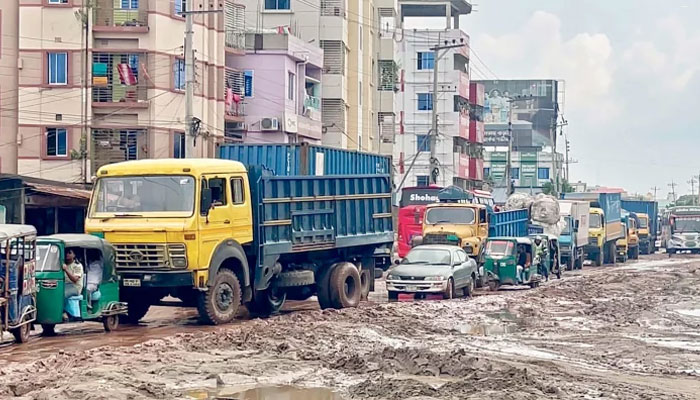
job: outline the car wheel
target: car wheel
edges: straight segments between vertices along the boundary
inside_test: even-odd
[[[472,297],[473,294],[475,289],[475,282],[476,278],[472,275],[469,280],[469,282],[467,286],[463,289],[464,296],[467,297]]]
[[[455,298],[455,293],[454,282],[452,278],[449,278],[446,290],[443,296],[445,300],[446,299],[451,299]]]

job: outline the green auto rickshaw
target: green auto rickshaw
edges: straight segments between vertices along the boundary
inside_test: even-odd
[[[535,252],[534,263],[541,267],[540,274],[542,274],[541,270],[547,269],[548,273],[553,275],[560,279],[562,271],[561,268],[561,259],[559,243],[559,239],[557,236],[548,234],[536,234],[529,237],[535,242]],[[541,240],[541,249],[542,255],[538,256],[536,239]]]
[[[117,329],[120,315],[127,313],[127,304],[119,301],[119,278],[115,271],[115,262],[114,249],[110,243],[96,236],[84,234],[59,234],[49,236],[45,236],[37,238],[37,278],[39,290],[37,297],[37,307],[38,311],[37,322],[41,324],[44,335],[53,335],[56,324],[67,322],[92,321],[101,321],[106,332]],[[66,297],[65,290],[67,277],[62,269],[67,251],[72,251],[76,259],[82,266],[83,272],[81,290],[79,294]]]
[[[490,290],[496,290],[503,285],[528,285],[532,288],[538,287],[541,280],[541,276],[538,272],[537,267],[533,262],[534,259],[535,249],[532,239],[527,237],[495,237],[486,239],[483,256],[485,279],[488,283]]]

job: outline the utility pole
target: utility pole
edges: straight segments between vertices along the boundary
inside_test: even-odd
[[[570,142],[568,139],[568,135],[565,139],[565,162],[566,166],[565,173],[565,179],[568,184],[569,180],[569,174],[570,164],[569,160]]]
[[[695,202],[695,185],[697,182],[695,177],[693,175],[690,180],[686,183],[689,183],[691,186],[691,195],[692,203],[690,204],[694,204]]]
[[[90,45],[89,40],[90,25],[89,24],[91,11],[93,6],[91,1],[85,0],[80,10],[75,12],[75,16],[82,25],[81,43],[84,45],[83,52],[83,63],[81,95],[83,106],[81,110],[81,118],[82,126],[80,144],[80,155],[82,163],[81,168],[81,177],[83,183],[87,183],[89,178],[88,164],[87,160],[88,130],[88,106],[89,102],[88,95],[88,74],[90,62],[88,61]]]
[[[657,192],[661,189],[655,186],[650,189],[653,190],[654,194],[654,201],[657,201]]]
[[[678,185],[673,181],[667,186],[671,187],[673,200],[674,204],[677,201],[675,189],[675,187]]]
[[[184,45],[185,67],[185,120],[186,130],[185,139],[186,143],[185,158],[194,158],[197,156],[196,147],[196,141],[198,133],[198,124],[195,123],[193,108],[194,89],[195,81],[195,52],[193,48],[193,19],[195,15],[218,13],[223,13],[223,5],[219,4],[220,9],[216,10],[202,10],[194,11],[191,8],[193,2],[187,0],[185,7],[181,14],[185,16],[185,36]]]
[[[430,183],[434,185],[437,184],[437,178],[439,174],[439,163],[436,155],[437,142],[437,138],[439,134],[438,125],[438,90],[439,68],[439,61],[447,54],[447,50],[465,46],[464,39],[460,38],[458,42],[455,38],[450,42],[446,40],[442,45],[439,44],[429,49],[434,52],[433,79],[432,102],[432,127],[430,135],[430,169],[429,173],[430,179]]]

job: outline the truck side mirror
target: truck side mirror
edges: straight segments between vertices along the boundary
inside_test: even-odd
[[[579,228],[579,222],[578,220],[574,222],[574,226],[575,230],[578,230]]]
[[[200,203],[200,214],[204,216],[208,215],[212,205],[212,193],[210,188],[202,188]]]

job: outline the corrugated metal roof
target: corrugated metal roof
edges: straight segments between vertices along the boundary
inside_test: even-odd
[[[25,182],[26,186],[30,188],[35,191],[47,194],[78,199],[88,200],[90,199],[91,191],[87,190],[72,188],[33,183]]]

